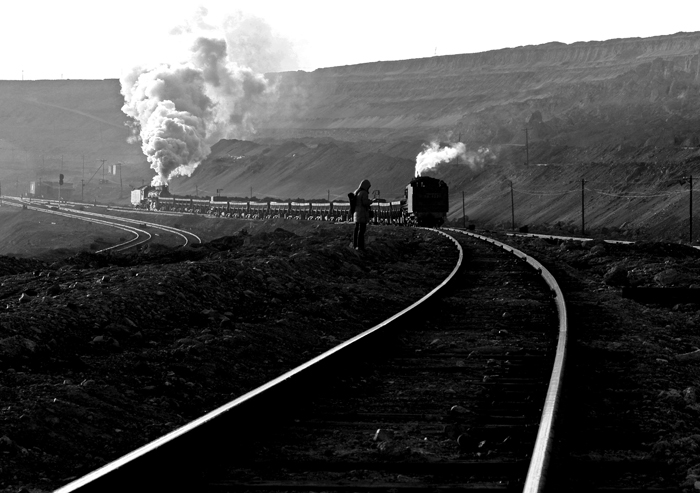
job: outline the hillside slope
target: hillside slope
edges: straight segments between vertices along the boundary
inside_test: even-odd
[[[694,128],[697,124],[700,88],[700,33],[679,33],[675,35],[569,44],[554,43],[477,53],[319,69],[311,73],[279,73],[280,103],[273,117],[260,130],[261,135],[287,137],[311,135],[347,139],[459,137],[473,145],[524,144],[524,129],[527,125],[533,141],[544,140],[554,145],[587,146],[600,144],[657,145],[698,145],[700,141]]]

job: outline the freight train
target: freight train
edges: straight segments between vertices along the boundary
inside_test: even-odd
[[[132,205],[137,208],[150,210],[205,214],[217,216],[257,219],[276,218],[292,218],[304,220],[351,221],[350,210],[350,203],[346,201],[318,202],[272,201],[259,202],[218,196],[204,197],[178,196],[170,193],[167,186],[146,186],[132,190],[131,195]],[[439,227],[444,223],[449,206],[448,188],[444,181],[430,177],[416,177],[406,186],[403,199],[392,201],[376,199],[371,206],[374,213],[373,223],[395,224]]]

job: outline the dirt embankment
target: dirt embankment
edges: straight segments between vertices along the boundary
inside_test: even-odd
[[[45,491],[60,486],[242,394],[376,324],[421,298],[448,274],[457,257],[453,243],[433,233],[404,228],[369,228],[366,253],[351,249],[351,227],[317,223],[293,232],[293,224],[267,224],[266,231],[241,231],[198,248],[172,249],[154,246],[141,253],[108,256],[82,253],[55,264],[0,257],[0,451],[0,491],[14,493],[22,486]]]

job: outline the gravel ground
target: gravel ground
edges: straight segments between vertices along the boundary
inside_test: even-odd
[[[506,241],[541,260],[563,286],[569,312],[571,342],[569,351],[567,388],[564,411],[568,451],[572,458],[585,463],[606,460],[646,459],[669,464],[672,477],[628,477],[618,486],[681,487],[688,491],[697,491],[695,484],[700,480],[700,379],[700,251],[685,245],[655,242],[641,242],[631,245],[538,239],[515,239],[508,237]],[[658,291],[650,300],[637,301],[626,296],[624,289],[639,288],[676,288],[678,298],[665,299]],[[572,479],[579,488],[589,478],[573,475]]]
[[[50,491],[250,390],[385,319],[426,294],[449,274],[434,266],[442,255],[457,257],[452,242],[434,233],[404,228],[370,227],[366,253],[350,248],[352,225],[303,225],[303,235],[284,228],[284,224],[253,235],[244,230],[196,248],[170,248],[154,246],[137,254],[101,255],[82,253],[51,264],[34,260],[0,257],[0,485],[0,492]]]
[[[183,424],[371,326],[430,291],[447,273],[435,269],[437,256],[456,255],[451,241],[414,229],[373,227],[369,231],[367,253],[361,254],[348,247],[352,226],[317,224],[296,233],[282,221],[252,235],[243,231],[196,248],[172,249],[155,246],[138,254],[106,256],[83,253],[52,264],[34,260],[0,257],[0,487],[2,492],[51,490]],[[674,474],[664,482],[691,490],[700,478],[700,380],[699,335],[700,300],[672,300],[659,305],[623,297],[623,287],[697,288],[700,284],[700,252],[683,245],[647,242],[627,245],[506,237],[505,241],[540,259],[563,284],[569,307],[571,328],[571,374],[581,375],[568,386],[566,413],[574,437],[585,437],[608,427],[646,438],[629,450],[597,448],[588,441],[570,447],[570,455],[590,460],[644,456],[671,464]]]

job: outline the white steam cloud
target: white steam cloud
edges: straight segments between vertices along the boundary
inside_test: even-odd
[[[460,142],[441,148],[438,142],[430,142],[432,143],[423,145],[424,150],[418,154],[416,158],[415,175],[417,177],[421,176],[425,171],[433,169],[440,163],[451,161],[459,156],[464,156],[466,152],[466,146]]]
[[[251,48],[242,62],[232,55],[240,57],[247,40],[231,41],[236,33],[234,28],[232,35],[229,31],[222,37],[199,37],[195,39],[187,60],[176,64],[164,64],[154,68],[145,69],[137,67],[121,78],[121,91],[125,102],[121,110],[135,121],[131,122],[133,134],[131,141],[140,141],[143,152],[156,173],[152,185],[166,184],[174,177],[191,175],[194,170],[209,154],[212,145],[223,138],[239,138],[255,132],[254,123],[256,116],[262,114],[275,97],[275,89],[265,76],[243,63],[258,56],[257,68],[270,68],[262,59],[275,51]],[[229,27],[239,26],[243,20],[237,23],[227,19]],[[257,37],[255,46],[266,45]],[[199,27],[203,25],[201,17],[205,12],[200,12]]]
[[[467,150],[465,144],[461,142],[453,143],[443,147],[437,142],[434,141],[429,144],[423,144],[423,151],[419,153],[416,158],[415,173],[416,177],[422,176],[424,172],[435,169],[439,164],[452,161],[456,159],[460,163],[469,165],[473,169],[480,167],[495,159],[495,155],[487,148],[483,147],[479,148],[477,152]]]

